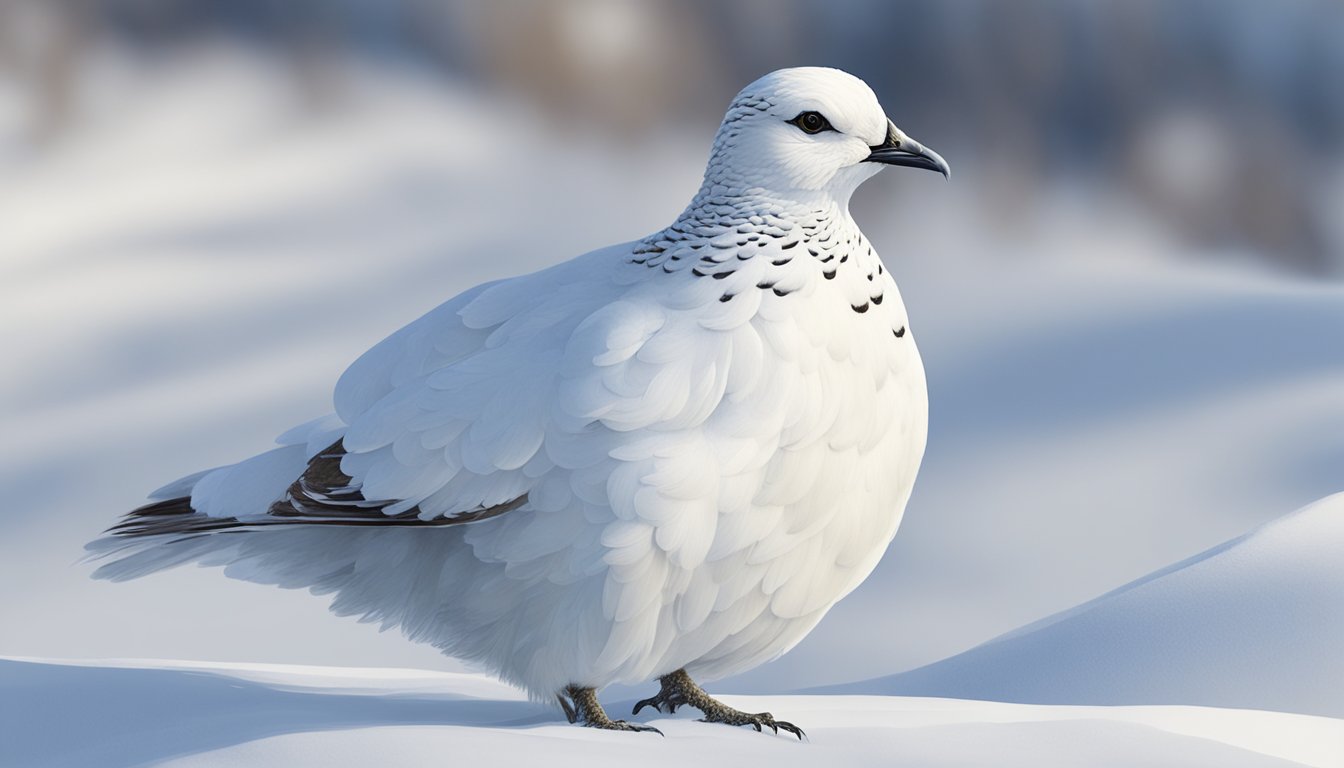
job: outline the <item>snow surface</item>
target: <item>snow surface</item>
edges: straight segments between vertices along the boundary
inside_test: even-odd
[[[916,695],[1038,703],[1098,704],[1175,703],[1288,711],[1344,718],[1344,494],[1337,494],[1182,562],[1169,566],[1096,599],[1021,628],[961,654],[912,671],[855,684],[829,687],[826,692]]]
[[[344,367],[374,342],[458,291],[494,277],[535,269],[601,245],[642,236],[671,222],[696,188],[716,121],[610,142],[547,125],[525,107],[402,72],[353,70],[342,100],[320,113],[306,113],[279,69],[236,50],[220,49],[166,66],[99,52],[81,89],[82,129],[40,152],[21,151],[18,134],[0,121],[0,453],[0,585],[0,654],[71,658],[156,657],[460,669],[432,649],[328,615],[323,598],[228,580],[215,570],[181,569],[122,585],[90,581],[81,547],[151,490],[176,477],[258,453],[284,428],[329,411],[331,387]],[[968,154],[921,133],[890,104],[895,120],[948,157],[957,174],[949,184],[930,174],[885,173],[856,194],[854,214],[900,284],[929,374],[932,419],[928,454],[901,530],[878,570],[784,658],[716,687],[741,692],[780,691],[870,678],[942,659],[1033,620],[1077,604],[1344,487],[1344,287],[1176,260],[1184,249],[1114,198],[1096,190],[1062,187],[1049,195],[1023,194],[1010,212],[980,203],[994,183]]]
[[[471,674],[288,666],[133,662],[86,664],[25,659],[0,659],[0,754],[7,766],[282,766],[300,767],[461,765],[486,759],[492,765],[605,766],[763,765],[1067,766],[1344,766],[1344,721],[1273,712],[1180,706],[1064,707],[873,696],[726,696],[728,703],[753,711],[769,710],[806,728],[808,741],[696,722],[692,711],[650,720],[667,735],[608,733],[567,725],[559,715],[486,678]],[[607,702],[609,712],[627,712],[631,702]]]

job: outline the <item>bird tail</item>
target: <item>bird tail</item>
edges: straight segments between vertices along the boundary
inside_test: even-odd
[[[305,470],[311,457],[343,432],[344,427],[335,416],[326,416],[291,429],[277,440],[280,446],[243,461],[190,475],[151,493],[151,502],[124,515],[122,519],[99,538],[86,545],[87,560],[115,559],[100,566],[92,575],[96,578],[123,581],[191,562],[220,565],[228,564],[226,556],[236,548],[238,536],[224,535],[255,527],[255,520],[264,519],[269,506],[284,496],[291,482]]]
[[[274,514],[319,449],[295,443],[246,460],[179,480],[151,495],[152,502],[128,512],[100,537],[86,545],[86,561],[101,561],[92,575],[99,580],[126,581],[187,564],[223,568],[226,577],[287,588],[306,588],[317,594],[337,594],[331,609],[342,615],[353,614],[388,625],[403,624],[409,635],[430,624],[437,606],[416,604],[405,596],[411,582],[437,579],[451,553],[463,554],[461,568],[476,562],[460,544],[462,533],[456,519],[425,520],[384,516],[376,506],[368,509],[368,519],[327,515],[312,517],[294,514],[286,507]],[[427,600],[435,590],[425,590]]]
[[[236,518],[210,517],[192,509],[190,497],[185,496],[151,503],[128,512],[120,522],[104,532],[103,536],[86,545],[87,560],[115,559],[100,566],[93,574],[93,578],[123,581],[181,565],[201,560],[225,542],[211,539],[210,534],[240,529],[246,526]]]
[[[485,586],[503,581],[503,566],[482,565],[462,541],[464,526],[370,526],[313,524],[299,520],[263,521],[209,516],[193,509],[189,497],[174,497],[135,509],[100,538],[86,545],[87,559],[106,560],[94,571],[93,577],[122,582],[186,564],[223,568],[225,576],[240,580],[332,596],[331,611],[380,625],[384,629],[398,627],[412,640],[429,643],[467,658],[484,658],[491,652],[490,633],[446,626],[444,618],[470,610],[473,616],[491,616],[490,621],[512,621],[494,597],[485,597]],[[439,584],[460,585],[461,591],[438,589]]]

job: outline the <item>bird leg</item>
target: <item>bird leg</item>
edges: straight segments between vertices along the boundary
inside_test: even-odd
[[[704,715],[702,722],[720,723],[739,726],[749,725],[762,732],[762,726],[769,727],[777,734],[780,728],[795,735],[801,740],[805,735],[802,729],[788,722],[776,720],[769,712],[752,714],[735,709],[713,698],[689,677],[683,668],[659,678],[661,689],[657,696],[639,701],[631,714],[637,714],[644,706],[651,706],[656,710],[669,714],[675,713],[678,707],[688,705],[701,711]]]
[[[651,726],[632,723],[621,720],[612,720],[599,703],[595,689],[571,684],[556,695],[570,723],[581,723],[583,726],[609,730],[663,733],[658,729]]]

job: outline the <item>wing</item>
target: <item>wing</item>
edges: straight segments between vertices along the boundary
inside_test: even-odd
[[[547,432],[553,430],[554,406],[576,330],[595,310],[617,300],[629,287],[615,281],[613,266],[629,248],[602,250],[543,271],[482,286],[452,300],[394,334],[364,355],[342,377],[334,393],[338,417],[348,425],[339,441],[317,454],[269,515],[294,519],[368,519],[467,522],[491,517],[524,505],[532,488],[556,465],[545,446]]]
[[[703,464],[720,451],[706,451],[700,434],[676,435],[704,424],[730,386],[745,391],[759,373],[763,342],[747,324],[760,306],[755,290],[731,304],[720,301],[721,287],[704,280],[677,281],[679,292],[648,280],[647,267],[629,263],[629,246],[616,246],[528,275],[483,286],[448,302],[371,349],[342,376],[335,394],[337,414],[348,426],[338,442],[317,454],[269,515],[291,519],[471,522],[519,508],[556,469],[581,476],[565,485],[602,485],[590,493],[566,488],[606,505],[609,482],[657,486],[648,462],[636,460],[642,453],[687,454],[682,461]],[[689,492],[674,488],[672,504],[684,513],[665,512],[664,542],[681,540],[695,515],[685,516]],[[708,464],[699,468],[707,478],[716,471]],[[750,337],[735,341],[735,328]],[[640,431],[657,426],[651,438]]]

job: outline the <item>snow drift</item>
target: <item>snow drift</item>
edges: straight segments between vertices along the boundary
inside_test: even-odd
[[[937,696],[1035,703],[1103,704],[1170,703],[1275,710],[1344,718],[1344,511],[1344,496],[1341,492],[1205,552],[1137,580],[1103,596],[1021,628],[950,658],[907,672],[864,682],[823,689],[832,692]]]

